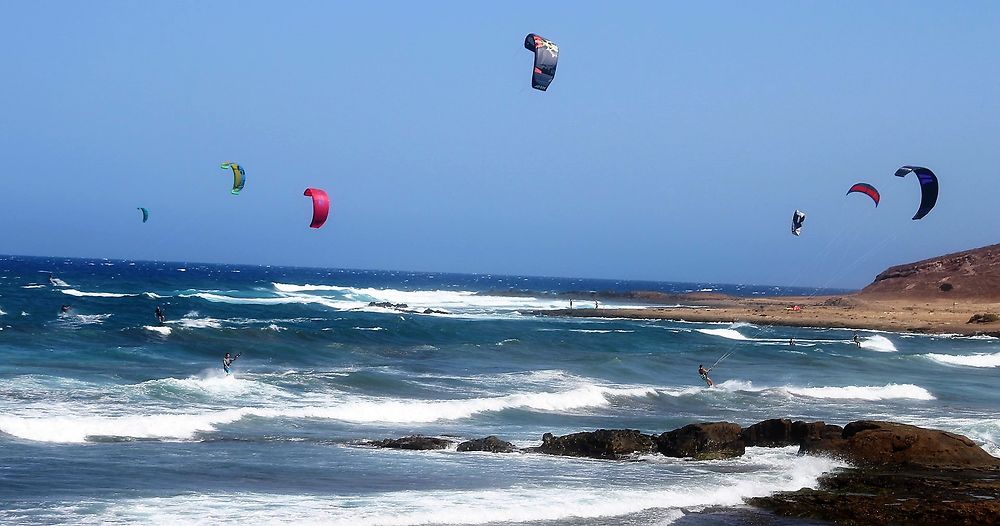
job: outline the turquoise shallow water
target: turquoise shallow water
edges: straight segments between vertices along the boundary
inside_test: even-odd
[[[607,462],[539,456],[372,450],[359,441],[419,433],[465,439],[494,434],[523,446],[539,444],[542,433],[628,427],[657,433],[699,420],[730,420],[746,425],[770,417],[820,419],[841,424],[857,418],[886,418],[960,432],[1000,455],[1000,397],[995,388],[1000,346],[995,339],[861,332],[862,347],[851,344],[852,331],[630,320],[541,318],[527,312],[567,304],[550,292],[605,290],[715,290],[738,294],[811,293],[805,290],[696,284],[616,282],[611,281],[6,257],[0,265],[0,523],[188,523],[445,524],[525,523],[566,524],[736,524],[741,510],[741,498],[810,485],[836,462],[796,457],[794,449],[751,449],[741,460],[692,462],[649,456],[634,462]],[[713,372],[718,388],[703,389],[695,369],[733,351]],[[230,378],[221,373],[223,353],[242,353]],[[372,302],[406,303],[409,312],[367,306]],[[169,320],[160,327],[151,314],[156,305],[164,306]],[[490,290],[535,290],[532,296],[505,296]]]

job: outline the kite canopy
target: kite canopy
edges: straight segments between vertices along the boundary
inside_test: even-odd
[[[801,229],[805,220],[806,216],[803,212],[799,210],[795,210],[793,214],[792,221],[792,233],[798,237],[801,233]]]
[[[920,205],[912,220],[918,220],[922,218],[935,206],[938,195],[938,181],[936,176],[930,169],[923,167],[905,165],[896,170],[895,176],[900,177],[905,177],[908,173],[912,172],[917,175],[921,190],[921,200]]]
[[[871,185],[866,183],[855,183],[849,190],[846,195],[849,195],[856,192],[864,194],[870,197],[874,202],[876,207],[878,206],[880,199],[880,195],[877,189]]]
[[[142,214],[142,222],[145,223],[148,221],[149,214],[147,209],[143,207],[139,207],[137,208]]]
[[[312,198],[313,208],[313,214],[310,228],[320,228],[324,224],[328,217],[330,201],[328,195],[324,190],[313,188],[307,188],[304,192],[303,196],[308,196]]]
[[[246,182],[245,171],[238,163],[228,162],[220,164],[220,168],[225,169],[231,169],[234,178],[233,182],[233,186],[231,193],[237,196],[244,187]]]
[[[554,77],[558,60],[559,49],[556,44],[533,33],[531,33],[526,36],[524,43],[525,48],[534,52],[534,63],[532,79],[532,87],[537,90],[546,91]]]

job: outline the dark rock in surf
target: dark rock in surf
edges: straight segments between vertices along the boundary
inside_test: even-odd
[[[788,419],[769,419],[750,426],[742,430],[741,435],[747,447],[755,446],[762,447],[784,447],[796,445],[800,446],[807,441],[814,441],[826,438],[839,438],[843,428],[839,426],[826,424],[820,421],[815,422],[795,421]]]
[[[603,459],[621,459],[643,453],[651,453],[655,451],[655,438],[651,435],[646,435],[637,430],[607,430],[601,429],[591,432],[584,432],[561,436],[554,436],[550,433],[544,433],[542,446],[529,449],[535,452],[556,455],[573,456]]]
[[[366,444],[374,447],[395,449],[414,450],[438,450],[447,448],[453,441],[444,439],[419,435],[414,435],[397,439],[387,439],[369,442]]]
[[[838,457],[860,466],[889,466],[960,469],[1000,469],[1000,459],[989,454],[965,436],[943,431],[896,423],[877,421],[856,421],[846,425],[839,437],[830,435],[803,442],[799,453],[829,455]]]
[[[673,457],[686,457],[702,460],[722,459],[736,457],[743,455],[745,451],[745,444],[741,434],[741,428],[738,424],[726,422],[691,424],[675,430],[663,433],[656,439],[657,449],[663,455]]]
[[[458,445],[457,450],[461,452],[478,451],[496,453],[511,453],[517,449],[509,442],[504,441],[494,436],[490,436],[484,438],[476,439],[463,442]]]
[[[792,441],[791,434],[792,421],[788,419],[769,419],[752,425],[746,428],[741,430],[741,437],[747,447],[759,446],[762,447],[781,447],[793,445],[797,445],[797,443]]]

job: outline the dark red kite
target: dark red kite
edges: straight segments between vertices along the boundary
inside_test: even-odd
[[[880,195],[877,189],[871,185],[866,183],[857,183],[852,186],[847,193],[847,195],[856,192],[864,194],[870,197],[874,202],[876,207],[879,205]]]

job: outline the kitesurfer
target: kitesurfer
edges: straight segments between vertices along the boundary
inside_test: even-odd
[[[794,346],[795,345],[793,337],[789,339],[789,344],[790,346]]]
[[[705,381],[708,387],[713,387],[714,383],[708,375],[709,369],[704,368],[703,364],[699,364],[698,375]]]
[[[63,304],[60,309],[62,314],[67,314],[70,310],[71,307],[69,305],[65,304]]]
[[[860,335],[856,332],[855,332],[853,337],[853,341],[860,349],[861,345],[861,342],[859,336]]]
[[[50,285],[56,286],[57,284],[56,280],[50,272],[48,275],[48,281]]]
[[[230,353],[227,352],[224,357],[223,363],[223,367],[226,375],[231,375],[230,369],[234,361],[239,358],[240,354],[239,352],[235,357],[231,357]]]
[[[165,322],[165,316],[164,312],[158,304],[155,309],[155,315],[157,319],[160,324],[164,324]]]

